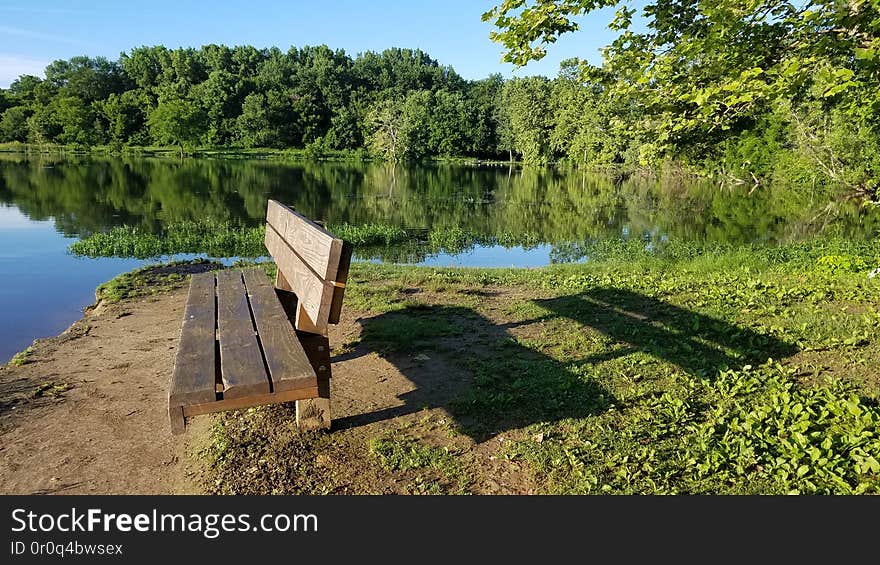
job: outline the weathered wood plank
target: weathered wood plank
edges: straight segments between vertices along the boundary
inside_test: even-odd
[[[291,324],[295,323],[295,318],[298,306],[297,296],[291,291],[290,287],[280,270],[276,270],[275,292]]]
[[[171,433],[174,435],[182,434],[185,430],[185,420],[183,408],[181,405],[173,405],[169,404],[168,409]]]
[[[265,359],[273,385],[273,391],[279,391],[316,386],[317,380],[315,372],[272,286],[264,272],[256,269],[248,269],[243,272],[244,279]]]
[[[308,318],[312,325],[321,333],[326,327],[329,316],[334,286],[332,282],[323,280],[312,271],[275,230],[271,225],[267,225],[265,242],[266,246],[276,263],[280,272],[289,287],[284,289],[292,291],[297,295],[299,302],[299,307]],[[297,321],[297,327],[300,328],[299,315]]]
[[[229,399],[270,393],[270,387],[262,355],[255,332],[241,271],[235,270],[218,271],[217,280],[218,312],[217,316],[222,380],[224,385],[223,398]]]
[[[289,390],[240,398],[225,399],[207,403],[183,406],[183,414],[187,417],[223,411],[294,401],[318,397],[318,387],[309,387]]]
[[[317,376],[319,384],[324,380],[329,380],[331,376],[331,363],[329,341],[328,337],[321,335],[306,332],[298,331],[296,335],[304,350],[307,357]]]
[[[319,278],[323,280],[336,280],[337,272],[342,245],[342,240],[334,236],[311,220],[275,200],[269,200],[267,208],[267,221]]]
[[[212,401],[216,399],[215,384],[216,369],[215,346],[215,278],[214,273],[200,273],[192,275],[177,352],[175,358],[169,395],[169,407]]]
[[[350,268],[351,257],[352,253],[352,247],[349,243],[344,242],[341,251],[339,265],[335,279],[334,289],[329,313],[328,322],[332,324],[337,324],[340,318],[345,287]]]
[[[318,377],[318,393],[317,398],[298,400],[296,404],[296,413],[297,425],[304,429],[331,429],[331,416],[330,395],[331,363],[329,341],[326,336],[299,331],[297,335]]]

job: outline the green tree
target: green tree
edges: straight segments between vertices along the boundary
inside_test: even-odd
[[[798,140],[800,153],[812,157],[815,171],[829,178],[845,178],[846,160],[838,158],[829,139],[822,128],[855,128],[877,135],[880,118],[880,4],[874,1],[811,0],[794,3],[782,0],[653,0],[642,6],[640,17],[644,25],[635,28],[636,9],[619,0],[505,0],[482,16],[499,28],[490,35],[506,47],[505,59],[519,65],[541,58],[560,35],[578,30],[575,18],[608,7],[618,7],[610,26],[619,35],[603,52],[603,66],[586,70],[592,81],[601,83],[616,115],[615,132],[640,144],[641,157],[648,162],[669,156],[695,163],[712,163],[719,155],[720,149],[745,133],[778,121],[787,127],[789,144]],[[873,162],[873,144],[861,146],[856,162]],[[848,117],[844,120],[833,119],[837,111]],[[859,190],[872,191],[871,185],[862,183]],[[861,176],[876,178],[877,170]],[[791,150],[783,144],[783,154]]]
[[[329,149],[357,149],[369,146],[390,159],[417,159],[441,155],[495,156],[514,147],[511,113],[501,104],[504,81],[499,74],[482,81],[465,81],[450,67],[442,65],[423,51],[397,48],[351,56],[323,45],[281,50],[277,48],[259,49],[249,46],[228,47],[214,44],[195,49],[169,49],[163,46],[141,46],[121,54],[117,61],[85,57],[55,61],[46,68],[46,80],[22,75],[0,98],[0,112],[21,107],[8,118],[9,136],[21,139],[23,117],[29,139],[35,142],[124,145],[173,144],[182,148],[195,142],[222,145],[312,148],[311,154],[318,155]],[[550,158],[543,153],[536,161],[544,162]],[[397,131],[404,134],[393,141]]]
[[[488,156],[495,157],[499,151],[498,122],[496,118],[497,109],[500,102],[501,91],[504,81],[501,74],[495,73],[485,79],[471,82],[468,87],[466,97],[473,111],[473,123],[469,125],[472,139],[471,152]],[[499,150],[505,152],[506,148]]]
[[[524,162],[531,164],[546,164],[551,160],[552,154],[549,140],[552,124],[550,81],[543,77],[515,78],[506,83],[502,91],[502,103],[509,118],[511,136],[514,150],[520,154]]]
[[[220,145],[227,144],[232,137],[236,115],[241,111],[243,98],[240,91],[240,79],[225,69],[213,69],[209,74],[206,80],[191,89],[191,94],[204,110],[207,121],[206,128],[206,141],[211,144]]]
[[[16,106],[5,111],[0,119],[0,140],[5,141],[14,141],[23,142],[27,141],[28,133],[28,127],[27,120],[29,116],[27,109],[21,106]]]
[[[150,107],[148,98],[139,90],[132,90],[119,94],[113,93],[105,100],[97,102],[96,106],[106,122],[109,140],[117,144],[123,144],[133,141],[137,143],[146,143],[145,135],[146,117],[145,109]]]
[[[428,139],[427,146],[431,154],[446,156],[462,155],[471,152],[473,148],[473,129],[476,122],[476,114],[469,101],[462,93],[441,90],[430,95],[424,102],[429,106],[428,127]]]
[[[564,154],[569,162],[583,166],[621,162],[627,145],[623,132],[616,131],[613,122],[613,113],[609,111],[608,99],[604,96],[602,86],[584,80],[584,63],[576,59],[562,62],[559,76],[553,82],[552,100],[554,123],[550,138],[551,147],[555,152]]]
[[[78,56],[67,60],[57,60],[48,65],[45,70],[45,82],[52,85],[66,96],[76,97],[87,103],[105,99],[112,93],[123,92],[125,80],[119,65],[102,57],[91,58],[83,56]]]
[[[407,126],[402,113],[402,103],[391,100],[383,100],[373,106],[368,114],[367,121],[369,130],[368,143],[371,149],[378,154],[392,161],[399,161],[404,159],[409,151]]]
[[[55,105],[39,105],[34,108],[32,115],[27,119],[28,131],[28,141],[39,144],[52,143],[61,132],[62,128],[57,119]]]
[[[184,147],[197,143],[205,131],[206,127],[204,112],[193,102],[183,99],[162,100],[157,107],[148,117],[148,125],[153,138],[157,143],[175,145],[179,147],[181,159],[184,154]]]
[[[43,82],[41,78],[31,75],[22,75],[11,83],[8,91],[11,96],[22,103],[28,103],[33,102],[36,98],[38,88]]]
[[[98,132],[95,126],[95,114],[90,104],[75,96],[59,96],[53,100],[52,105],[54,121],[60,129],[55,138],[59,143],[70,144],[92,145],[100,141]]]
[[[247,147],[274,147],[278,145],[280,138],[270,119],[269,110],[267,106],[267,97],[260,93],[251,93],[245,97],[240,114],[236,120],[236,127],[237,137],[240,143]]]

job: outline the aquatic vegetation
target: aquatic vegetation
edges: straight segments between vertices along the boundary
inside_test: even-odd
[[[21,366],[26,364],[30,362],[30,358],[33,353],[33,347],[29,347],[17,353],[11,358],[8,364],[11,366]]]
[[[114,227],[106,232],[95,233],[71,244],[68,250],[77,255],[91,257],[119,257],[154,258],[179,254],[205,254],[211,257],[231,257],[254,258],[268,256],[264,246],[265,228],[236,226],[227,222],[171,222],[158,233],[131,226]],[[359,225],[344,224],[327,227],[330,232],[354,245],[354,256],[359,259],[380,259],[393,262],[419,262],[432,253],[462,253],[478,245],[493,245],[503,243],[506,247],[534,245],[534,237],[527,235],[521,239],[506,233],[494,238],[457,228],[427,230],[410,230],[387,224],[372,224]]]
[[[263,227],[244,227],[222,222],[209,222],[181,222],[167,225],[159,235],[151,233],[141,228],[128,226],[115,227],[106,232],[98,232],[71,244],[68,249],[74,254],[89,257],[131,257],[145,259],[180,254],[206,254],[212,257],[259,257],[267,254],[264,245],[265,232]]]
[[[330,228],[331,233],[357,247],[366,247],[383,245],[388,246],[405,242],[410,238],[410,233],[401,227],[384,224],[371,223],[359,225],[354,225],[346,223]]]

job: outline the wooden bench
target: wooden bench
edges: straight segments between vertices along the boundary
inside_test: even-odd
[[[330,428],[330,350],[327,335],[328,324],[338,324],[352,248],[317,224],[274,200],[268,202],[265,245],[278,267],[274,287],[262,269],[230,270],[192,275],[168,396],[168,408],[172,433],[184,432],[186,418],[203,414],[296,400],[296,419],[299,426]]]

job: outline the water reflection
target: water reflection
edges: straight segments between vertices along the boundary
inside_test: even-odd
[[[767,187],[747,196],[746,189],[722,189],[711,183],[634,176],[623,180],[607,175],[571,170],[452,166],[404,167],[378,163],[286,163],[258,160],[182,160],[127,158],[62,158],[0,154],[0,202],[13,204],[34,220],[53,219],[58,231],[69,237],[81,236],[116,225],[135,225],[155,232],[168,222],[209,219],[255,226],[263,221],[267,198],[275,198],[326,224],[386,223],[413,229],[460,229],[489,238],[503,246],[550,246],[549,258],[570,259],[580,243],[611,238],[640,238],[657,247],[670,240],[709,243],[783,243],[803,239],[824,230],[856,239],[877,234],[877,215],[869,216],[854,203],[835,206],[832,217],[821,213],[829,197],[808,199],[782,187]]]
[[[92,302],[96,285],[145,262],[132,259],[79,259],[65,252],[72,238],[126,224],[157,233],[168,223],[193,220],[213,220],[245,225],[263,224],[267,198],[275,198],[326,224],[390,224],[414,230],[413,243],[392,248],[356,250],[360,258],[432,265],[528,267],[585,259],[594,243],[610,239],[635,239],[657,249],[673,241],[703,244],[785,243],[828,232],[856,239],[878,235],[878,215],[851,203],[832,205],[830,214],[824,212],[829,196],[804,197],[782,187],[764,187],[747,196],[746,190],[722,190],[710,183],[634,177],[626,179],[578,171],[440,165],[412,168],[376,163],[285,163],[255,160],[182,160],[130,158],[66,158],[0,154],[0,309],[5,315],[0,329],[0,363],[28,345],[36,337],[56,334],[80,316],[82,307]],[[466,233],[469,241],[455,252],[429,251],[417,242],[428,230]]]

